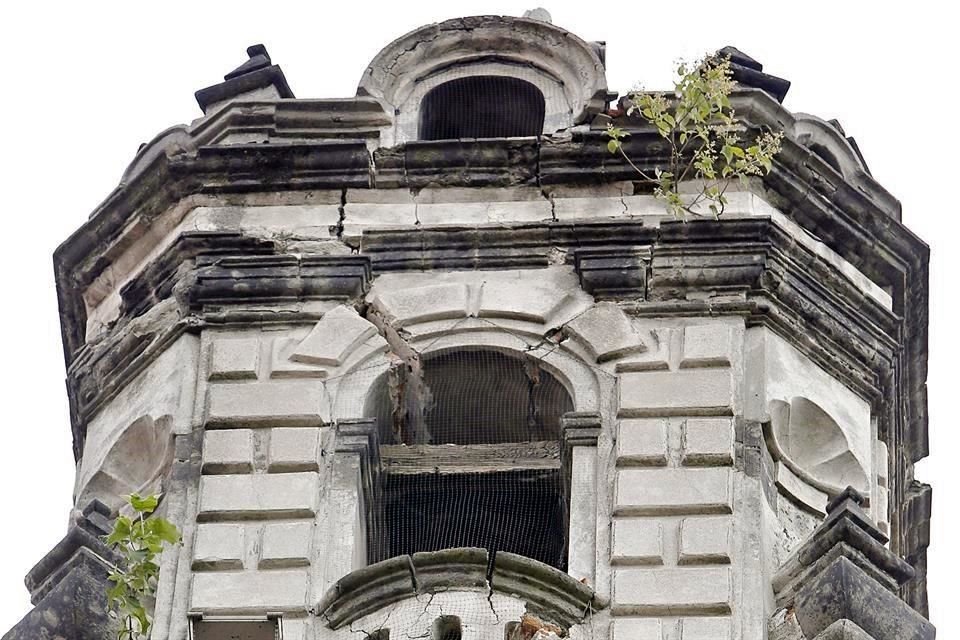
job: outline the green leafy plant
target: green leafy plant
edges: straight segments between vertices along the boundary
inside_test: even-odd
[[[109,574],[109,580],[114,584],[106,591],[111,614],[120,620],[121,626],[118,632],[118,640],[136,640],[149,637],[152,619],[148,611],[148,603],[155,596],[160,567],[158,559],[164,548],[164,544],[177,544],[181,538],[180,532],[174,524],[158,516],[152,515],[158,504],[160,496],[141,496],[134,494],[128,497],[128,502],[135,515],[131,517],[120,515],[116,520],[113,531],[106,537],[106,543],[119,551],[123,557],[122,567],[118,567]]]
[[[610,153],[619,153],[643,179],[653,184],[655,197],[664,201],[668,211],[680,219],[687,214],[700,215],[704,204],[715,217],[720,217],[727,202],[725,192],[733,180],[745,181],[751,176],[762,176],[770,171],[773,158],[781,149],[782,132],[764,132],[747,147],[741,137],[742,130],[730,100],[730,95],[735,86],[729,59],[713,56],[694,63],[680,63],[676,69],[677,77],[673,94],[651,93],[635,91],[627,95],[631,104],[626,115],[637,113],[655,127],[660,137],[665,140],[669,151],[669,160],[666,167],[656,167],[652,174],[639,168],[625,152],[622,142],[630,134],[621,127],[609,125],[605,133],[609,140],[607,146]],[[699,191],[689,194],[680,194],[680,184],[691,181],[699,185]]]

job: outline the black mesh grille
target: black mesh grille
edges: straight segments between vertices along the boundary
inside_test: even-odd
[[[466,138],[493,138],[539,136],[542,132],[545,113],[545,100],[539,89],[529,82],[515,78],[496,76],[472,76],[449,81],[434,88],[425,95],[421,102],[419,136],[420,140],[440,140]]]
[[[389,475],[384,494],[387,529],[387,547],[379,560],[399,555],[461,547],[474,547],[520,554],[565,570],[564,515],[561,480],[558,471],[515,471],[501,473],[437,475]]]
[[[380,514],[384,527],[370,545],[370,561],[378,561],[399,555],[459,547],[476,547],[519,554],[565,569],[566,535],[566,507],[560,461],[560,424],[562,415],[574,409],[566,388],[535,358],[487,350],[455,350],[424,359],[399,361],[382,377],[367,407],[369,415],[376,415],[380,431],[384,481]]]

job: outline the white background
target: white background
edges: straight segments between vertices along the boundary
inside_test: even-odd
[[[113,188],[140,145],[168,126],[200,116],[192,92],[211,84],[245,60],[247,45],[264,42],[299,98],[351,97],[367,63],[391,40],[420,25],[462,15],[489,14],[519,15],[537,5],[508,2],[383,3],[365,2],[151,2],[6,2],[0,9],[0,169],[0,251],[2,446],[0,469],[0,634],[17,622],[30,608],[21,577],[65,534],[73,481],[73,462],[51,254]],[[789,109],[838,119],[856,139],[876,179],[903,202],[903,223],[932,246],[930,361],[931,457],[918,466],[917,477],[935,486],[933,541],[930,557],[931,615],[943,639],[960,637],[960,617],[950,615],[951,587],[956,570],[959,472],[951,451],[957,444],[952,365],[958,356],[954,323],[960,315],[955,287],[960,250],[956,187],[960,177],[954,169],[958,155],[958,18],[948,2],[727,2],[553,1],[546,5],[556,24],[588,40],[606,40],[609,88],[623,92],[639,83],[650,89],[668,88],[675,59],[694,58],[730,43],[762,62],[766,70],[794,82],[785,103]]]

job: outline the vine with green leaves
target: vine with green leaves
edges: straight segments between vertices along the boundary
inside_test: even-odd
[[[729,58],[712,56],[691,64],[681,62],[676,69],[677,77],[672,95],[635,91],[628,94],[627,116],[637,113],[655,127],[660,137],[665,140],[669,151],[669,160],[666,167],[656,167],[652,174],[638,167],[624,150],[623,141],[631,133],[610,123],[604,134],[609,138],[607,146],[610,153],[619,153],[644,180],[652,184],[654,196],[664,201],[668,211],[682,220],[687,214],[702,215],[704,203],[715,218],[720,218],[727,203],[726,192],[732,181],[745,182],[750,176],[763,176],[771,170],[773,157],[780,151],[783,132],[763,132],[747,147],[741,137],[742,128],[731,103],[730,96],[735,86]],[[679,189],[685,181],[699,184],[699,191],[691,194],[682,194]]]
[[[138,640],[149,637],[152,620],[149,610],[149,600],[155,597],[160,568],[158,560],[166,544],[173,545],[180,541],[181,535],[176,526],[167,520],[153,514],[159,503],[160,495],[142,497],[135,494],[128,496],[128,502],[134,513],[133,517],[121,515],[116,519],[113,530],[106,538],[106,543],[122,554],[121,566],[114,569],[108,576],[113,585],[106,591],[111,615],[119,620],[118,640]]]

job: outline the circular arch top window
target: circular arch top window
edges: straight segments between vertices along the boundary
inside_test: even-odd
[[[450,444],[469,445],[489,443],[560,441],[560,416],[574,409],[572,399],[563,385],[534,358],[516,357],[489,350],[458,350],[426,358],[420,376],[409,374],[400,378],[385,376],[368,405],[368,414],[377,416],[381,444]]]
[[[419,136],[420,140],[441,140],[467,138],[494,138],[539,136],[543,131],[545,112],[545,99],[540,90],[531,83],[517,78],[502,76],[469,76],[452,80],[433,88],[423,97],[420,107]]]

